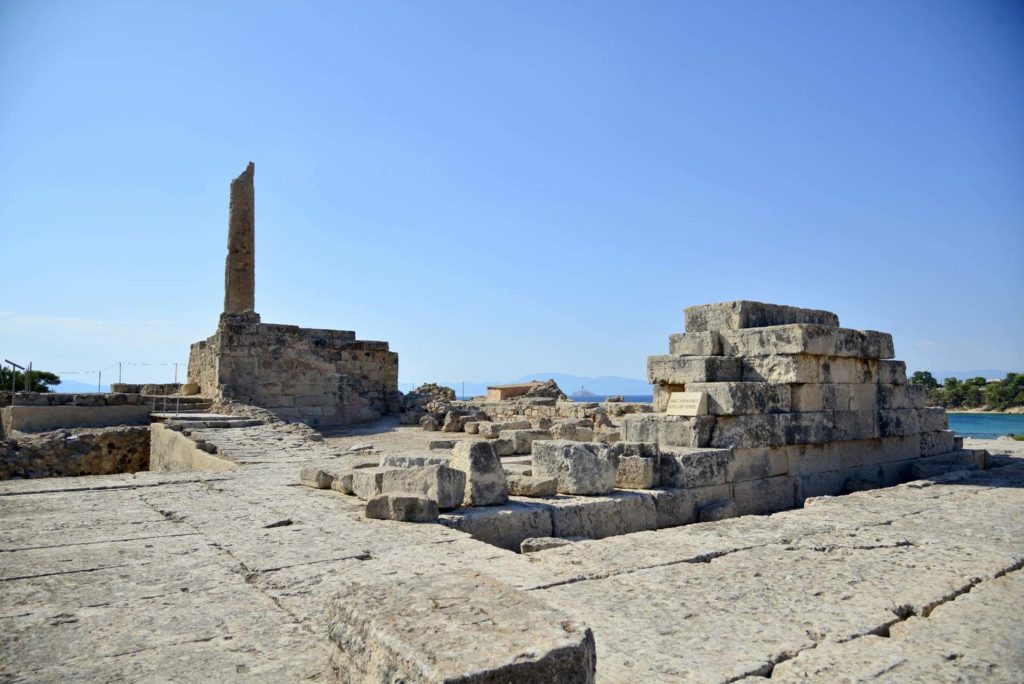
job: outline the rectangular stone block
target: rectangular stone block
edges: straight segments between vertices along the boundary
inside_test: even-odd
[[[739,381],[741,377],[741,367],[739,359],[730,357],[716,356],[694,356],[657,355],[648,357],[648,381],[652,383],[669,384],[685,384],[693,382],[708,382]]]
[[[818,412],[777,414],[779,428],[782,430],[786,445],[825,443],[835,441],[835,431],[832,412]]]
[[[761,382],[794,384],[817,383],[822,382],[822,357],[803,355],[776,355],[757,357],[744,357],[740,359],[742,363],[742,382]]]
[[[417,494],[422,495],[434,501],[439,509],[446,510],[456,508],[462,504],[466,482],[466,473],[444,465],[427,465],[420,467],[401,468],[383,471],[381,479],[381,494]]]
[[[698,507],[716,501],[727,501],[732,499],[732,487],[729,483],[710,486],[681,489],[656,489],[649,492],[652,496],[656,510],[656,521],[658,529],[673,527],[698,522]]]
[[[713,356],[722,355],[722,344],[718,333],[714,331],[694,332],[672,334],[669,339],[669,352],[673,355],[700,356]]]
[[[513,454],[530,454],[533,442],[539,440],[549,440],[553,437],[549,431],[529,429],[517,429],[515,430],[502,430],[499,434],[499,439],[511,441],[513,445]]]
[[[619,489],[640,489],[645,490],[657,486],[660,480],[660,452],[656,444],[648,443],[620,442],[612,447],[619,453],[618,468],[615,481],[615,487]]]
[[[788,420],[784,421],[783,417],[787,417],[792,414],[760,414],[762,415],[720,416],[716,418],[714,428],[708,445],[717,448],[746,448],[770,446],[782,446],[786,444],[786,431]]]
[[[691,383],[687,385],[687,391],[696,392],[706,392],[708,400],[708,412],[713,415],[737,415],[790,412],[791,393],[789,385],[772,383],[754,382],[723,382],[721,383]]]
[[[911,408],[909,404],[907,388],[911,387],[910,385],[884,384],[877,384],[877,408],[885,410]]]
[[[923,385],[911,384],[904,385],[907,399],[907,407],[916,409],[925,408],[927,405],[927,390]]]
[[[834,446],[840,471],[887,462],[894,460],[891,453],[887,452],[881,438],[872,439],[836,442]]]
[[[947,430],[940,430],[942,431],[921,432],[921,456],[932,456],[949,452],[954,451],[955,447],[955,433]]]
[[[852,384],[842,385],[849,401],[848,410],[855,411],[865,411],[876,410],[878,401],[877,397],[878,385],[871,383],[861,383],[857,384]]]
[[[550,508],[552,523],[552,536],[563,537],[581,537],[597,539],[648,530],[657,529],[657,515],[653,499],[649,492],[617,492],[598,497],[576,498],[544,502]]]
[[[660,462],[660,482],[662,487],[682,488],[701,487],[727,483],[728,479],[728,468],[733,457],[731,449],[669,448],[662,448]]]
[[[781,476],[764,479],[733,483],[733,496],[738,515],[767,514],[793,508],[795,499],[795,479],[788,476]]]
[[[368,500],[382,493],[382,485],[384,473],[399,469],[391,468],[376,467],[374,468],[358,468],[352,471],[352,481],[351,488],[353,493],[359,498],[363,500]]]
[[[534,476],[544,478],[555,478],[558,482],[558,492],[568,494],[598,495],[609,492],[614,488],[618,467],[618,452],[616,448],[600,443],[585,443],[560,440],[534,441],[532,460]]]
[[[878,410],[878,428],[880,437],[899,437],[920,433],[917,410],[912,409]]]
[[[845,383],[849,384],[864,383],[876,383],[877,367],[879,361],[867,359],[836,357],[822,357],[820,375],[820,382],[827,383]]]
[[[847,470],[828,471],[810,474],[798,478],[795,487],[794,504],[803,504],[809,498],[823,496],[837,496],[842,494],[848,475]]]
[[[786,450],[791,447],[760,447],[754,448],[736,449],[732,451],[732,457],[728,462],[726,476],[726,482],[736,482],[773,477],[788,474],[789,465]]]
[[[878,415],[876,410],[868,410],[864,411],[833,411],[833,436],[835,441],[866,440],[878,437]]]
[[[882,447],[886,455],[886,462],[905,460],[919,458],[921,451],[921,436],[919,432],[900,437],[890,437],[882,438]]]
[[[837,470],[839,466],[839,458],[833,443],[820,444],[792,445],[785,447],[785,452],[787,459],[787,474],[796,477]]]
[[[903,361],[889,360],[880,360],[877,364],[877,382],[880,384],[907,384],[906,370],[906,366]]]
[[[465,533],[482,542],[517,552],[523,540],[532,537],[552,536],[552,522],[549,507],[530,501],[517,500],[498,507],[465,507],[440,515],[438,520],[441,524]]]
[[[838,328],[818,325],[794,324],[735,330],[724,330],[720,332],[723,354],[730,356],[755,356],[808,354],[813,355],[835,355]]]
[[[713,330],[719,331],[803,323],[838,327],[839,321],[838,316],[831,312],[742,300],[694,306],[685,308],[685,323],[687,332],[697,332]]]
[[[938,407],[932,407],[917,409],[919,426],[922,433],[940,431],[948,429],[948,418],[945,409]]]
[[[716,418],[712,416],[699,416],[695,417],[671,416],[660,414],[634,414],[622,418],[623,442],[653,442],[662,447],[680,446],[685,447],[708,447]]]
[[[477,572],[452,571],[368,584],[348,584],[328,602],[328,635],[332,645],[330,665],[340,682],[509,682],[513,681],[594,682],[596,662],[595,643],[590,628],[527,592],[522,592]]]

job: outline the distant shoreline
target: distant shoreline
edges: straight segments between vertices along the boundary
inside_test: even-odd
[[[1003,411],[994,411],[978,409],[946,409],[946,413],[967,414],[1003,415],[1024,415],[1024,407],[1011,407],[1013,408]]]

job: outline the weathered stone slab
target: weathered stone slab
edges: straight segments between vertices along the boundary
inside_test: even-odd
[[[388,493],[375,496],[368,501],[365,510],[365,517],[373,519],[392,520],[406,522],[433,522],[437,520],[439,515],[437,502],[430,497],[414,494]]]
[[[709,445],[715,420],[712,416],[685,417],[681,416],[669,416],[661,414],[634,414],[622,418],[623,442],[652,442],[662,446],[705,447]]]
[[[515,445],[513,440],[497,438],[491,441],[492,447],[496,455],[500,457],[507,456],[511,456],[515,454]]]
[[[448,510],[462,505],[466,487],[466,475],[463,471],[444,465],[428,465],[420,467],[391,469],[382,473],[381,494],[417,494],[422,495],[436,502],[437,509]]]
[[[573,538],[573,539],[554,537],[538,537],[536,538],[530,538],[523,541],[520,548],[520,552],[524,554],[537,552],[557,548],[571,544],[575,542],[584,540],[584,538]]]
[[[732,486],[727,483],[718,485],[680,489],[654,489],[649,492],[654,500],[657,516],[657,528],[661,529],[694,523],[699,520],[699,507],[715,500],[731,500],[732,494]]]
[[[669,339],[669,353],[675,355],[698,356],[714,356],[722,354],[722,344],[718,332],[714,331],[692,332],[672,334]]]
[[[836,356],[839,328],[819,325],[792,324],[775,326],[734,330],[724,330],[720,332],[723,354],[730,356],[762,356],[782,354],[802,354]],[[843,331],[851,333],[858,331]]]
[[[471,506],[487,506],[505,504],[508,500],[508,491],[506,475],[499,458],[490,442],[460,442],[453,450],[451,467],[461,471],[465,474],[464,504]]]
[[[764,447],[737,449],[732,450],[732,458],[727,462],[726,477],[726,482],[733,482],[760,479],[787,474],[789,466],[787,449],[795,449],[799,447]]]
[[[612,447],[618,455],[619,460],[615,484],[616,488],[625,489],[649,489],[657,485],[660,478],[659,471],[660,453],[656,444],[650,443],[620,442]]]
[[[835,411],[832,415],[834,430],[833,441],[865,440],[878,437],[878,412],[873,410],[865,411]]]
[[[784,446],[787,442],[788,419],[792,414],[763,414],[759,415],[719,416],[715,421],[713,433],[708,445],[715,448],[749,448],[767,446]],[[815,415],[813,414],[797,414],[801,415]]]
[[[337,491],[346,495],[351,495],[354,493],[352,488],[353,474],[353,470],[337,471],[330,487],[333,491]]]
[[[531,453],[531,445],[536,440],[549,440],[553,437],[549,431],[532,429],[517,429],[513,430],[502,430],[498,438],[512,442],[514,454],[527,454]]]
[[[686,448],[661,448],[660,469],[659,479],[662,487],[671,488],[694,488],[727,483],[728,477],[728,469],[733,456],[732,449]]]
[[[905,362],[893,360],[882,360],[877,363],[877,382],[880,384],[907,384],[906,367]]]
[[[802,323],[838,327],[839,321],[837,314],[821,310],[804,309],[788,306],[742,300],[736,301],[693,306],[685,308],[685,323],[687,332],[718,331]]]
[[[920,433],[917,410],[913,409],[895,409],[878,411],[878,437],[900,437]]]
[[[819,444],[793,445],[785,447],[783,451],[787,460],[787,474],[794,476],[802,476],[837,470],[839,466],[839,458],[833,443]]]
[[[428,449],[432,451],[449,451],[455,446],[456,442],[455,440],[431,440],[428,444]]]
[[[380,467],[403,468],[410,468],[421,467],[431,465],[447,465],[450,461],[450,455],[395,454],[386,454],[381,456],[380,461]]]
[[[684,384],[694,382],[708,382],[739,381],[741,377],[741,365],[739,359],[733,357],[713,356],[702,356],[655,355],[648,357],[647,372],[649,382],[665,384]]]
[[[330,662],[344,681],[479,682],[541,681],[569,683],[594,681],[596,659],[594,639],[590,629],[536,598],[476,572],[457,571],[345,588],[329,603],[329,636],[335,649]]]
[[[446,526],[470,535],[475,539],[498,547],[514,551],[518,550],[523,540],[532,537],[541,537],[552,536],[552,526],[551,513],[548,507],[535,502],[512,501],[499,507],[460,508],[440,515],[439,522]]]
[[[352,471],[352,493],[361,499],[368,500],[382,493],[382,485],[384,473],[397,469],[389,468],[375,467],[377,468],[359,468]]]
[[[702,505],[698,507],[698,522],[714,522],[735,517],[739,514],[737,506],[734,500],[730,499],[718,499]]]
[[[335,477],[333,473],[318,467],[303,467],[300,472],[300,483],[307,486],[319,489],[329,489]]]
[[[789,385],[757,382],[725,382],[721,383],[689,383],[686,390],[696,392],[706,392],[708,397],[708,413],[715,415],[738,415],[789,412],[791,404],[791,389]]]
[[[733,498],[736,504],[736,510],[739,515],[766,514],[793,508],[796,483],[794,478],[785,476],[734,483],[733,488]]]
[[[922,433],[929,432],[939,431],[948,429],[948,417],[944,408],[939,407],[917,408],[919,426]],[[913,387],[911,384],[906,387]]]
[[[921,456],[933,456],[954,451],[955,447],[954,441],[955,435],[952,431],[944,430],[939,431],[921,432]]]
[[[533,442],[533,469],[535,477],[554,478],[558,481],[558,489],[559,493],[590,495],[609,493],[614,488],[618,465],[618,456],[612,447],[599,443],[586,443],[553,440]]]
[[[553,496],[557,494],[557,478],[550,478],[534,477],[530,475],[517,474],[507,475],[508,491],[511,496],[516,496],[536,498],[544,498]]]
[[[582,537],[597,539],[648,530],[657,529],[657,517],[655,505],[650,492],[614,492],[607,495],[582,499],[552,500],[546,503],[551,509],[553,535],[560,537]]]

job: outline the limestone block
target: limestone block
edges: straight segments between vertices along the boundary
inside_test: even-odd
[[[450,410],[445,416],[441,429],[442,432],[458,432],[462,431],[463,425],[462,419],[464,415]]]
[[[448,513],[440,514],[439,523],[465,533],[482,542],[513,551],[518,550],[523,540],[532,537],[552,536],[552,523],[550,510],[546,505],[532,502],[514,501],[499,507],[460,508]]]
[[[836,354],[837,328],[819,325],[792,324],[775,326],[734,330],[724,330],[720,332],[723,354],[731,356],[763,356],[781,354],[805,354],[831,356]]]
[[[382,488],[383,476],[385,472],[389,472],[396,469],[392,468],[372,467],[370,468],[357,468],[352,473],[352,493],[362,500],[368,500],[382,493]]]
[[[728,481],[728,469],[733,456],[732,449],[686,448],[661,448],[659,479],[662,487],[681,488],[692,488],[723,484]]]
[[[441,510],[449,510],[462,504],[466,486],[466,474],[460,470],[444,465],[428,465],[419,467],[391,469],[383,473],[381,483],[381,494],[415,494],[422,495],[436,502],[436,506]]]
[[[726,482],[734,482],[765,478],[787,474],[789,465],[787,449],[796,447],[758,447],[732,450],[732,457],[728,461],[726,471]]]
[[[713,416],[686,417],[682,416],[669,416],[662,414],[635,414],[624,417],[622,422],[623,442],[652,442],[662,446],[705,447],[709,445],[716,420]]]
[[[531,453],[531,447],[533,442],[537,440],[549,440],[552,436],[550,432],[544,430],[526,429],[517,429],[513,430],[502,430],[499,435],[499,439],[511,441],[513,445],[513,454],[527,454]]]
[[[506,474],[509,494],[515,496],[536,498],[553,496],[557,494],[557,478],[545,478],[522,474]]]
[[[787,474],[797,477],[824,472],[837,470],[839,466],[839,459],[833,443],[818,444],[792,445],[785,447],[784,452],[787,462]]]
[[[944,430],[939,431],[921,432],[920,443],[921,445],[920,450],[921,456],[932,456],[953,451],[955,446],[954,441],[955,435],[952,431]]]
[[[770,446],[781,446],[786,444],[788,420],[792,414],[763,414],[759,415],[721,416],[716,418],[712,435],[708,445],[717,448],[748,448]],[[797,414],[801,415],[818,415],[816,414]]]
[[[731,499],[718,499],[705,504],[698,507],[698,518],[699,522],[713,522],[735,517],[739,514],[735,501]]]
[[[438,431],[440,428],[440,424],[434,415],[429,414],[419,418],[419,425],[426,431]]]
[[[720,356],[696,356],[656,355],[648,357],[648,381],[652,383],[671,384],[684,384],[694,382],[708,382],[737,381],[741,379],[741,365],[739,359]]]
[[[499,425],[499,431],[508,430],[529,430],[533,428],[532,423],[528,420],[515,420],[513,421],[507,421]]]
[[[698,508],[712,501],[721,500],[731,500],[732,494],[732,486],[727,483],[718,485],[680,489],[656,489],[649,492],[652,496],[656,507],[658,529],[680,526],[697,522],[699,518]]]
[[[742,366],[741,374],[743,382],[762,382],[792,384],[818,383],[822,381],[822,357],[803,355],[775,355],[758,357],[744,357],[740,359]]]
[[[877,384],[877,408],[887,410],[894,409],[911,408],[908,396],[908,389],[912,385]]]
[[[685,391],[685,385],[678,385],[659,383],[655,383],[653,387],[652,408],[655,413],[664,413],[667,409],[668,403],[673,392],[681,392]]]
[[[730,330],[802,323],[838,327],[839,323],[838,316],[831,312],[742,300],[736,301],[693,306],[685,308],[685,323],[687,332],[699,332],[711,330]]]
[[[833,411],[834,441],[864,440],[878,437],[878,415],[876,410],[868,410],[864,411]]]
[[[512,682],[593,683],[596,663],[594,636],[588,627],[528,592],[518,591],[489,577],[472,571],[450,571],[364,585],[349,584],[329,602],[327,633],[334,647],[330,664],[340,682]]]
[[[794,504],[802,504],[805,500],[813,497],[832,496],[841,495],[849,474],[847,470],[834,470],[804,475],[796,479],[794,498]]]
[[[569,545],[575,542],[581,541],[585,538],[574,538],[570,539],[555,537],[538,537],[536,538],[530,538],[523,541],[520,547],[520,554],[533,553]]]
[[[891,452],[886,450],[884,440],[879,439],[866,439],[836,442],[833,446],[838,460],[838,470],[850,470],[861,467],[875,465],[894,460]]]
[[[789,412],[791,404],[791,390],[789,385],[757,382],[722,382],[718,383],[690,383],[686,387],[689,392],[706,392],[708,412],[713,415],[741,415],[767,413]]]
[[[905,385],[905,392],[907,399],[907,408],[913,408],[918,409],[926,407],[927,399],[927,390],[923,385],[911,384]]]
[[[533,442],[533,467],[534,477],[555,478],[558,482],[559,493],[590,495],[608,493],[614,488],[618,465],[618,457],[613,448],[601,443],[585,443],[554,440]]]
[[[867,411],[879,409],[877,395],[879,386],[872,383],[857,383],[838,386],[836,387],[843,387],[849,399],[849,402],[846,410],[857,411]],[[841,407],[834,410],[844,410]]]
[[[328,471],[315,467],[303,467],[300,472],[300,483],[307,486],[319,489],[329,489],[334,479],[334,475]]]
[[[822,357],[820,364],[820,381],[824,383],[847,383],[851,384],[876,382],[878,361],[855,358],[833,357]]]
[[[439,515],[437,503],[432,499],[425,496],[410,494],[391,493],[374,496],[367,503],[365,513],[367,518],[408,522],[433,522],[437,520]]]
[[[432,440],[428,442],[428,449],[432,451],[446,451],[450,450],[455,446],[456,442],[455,440]]]
[[[546,503],[551,509],[553,537],[582,537],[597,539],[648,530],[657,529],[657,514],[653,499],[649,492],[614,492],[604,496],[567,499],[553,499]]]
[[[929,432],[939,431],[948,429],[948,418],[945,409],[938,407],[931,407],[917,409],[919,426],[922,433]]]
[[[791,509],[794,505],[795,485],[794,478],[786,476],[780,476],[771,478],[734,483],[733,488],[733,498],[736,504],[736,510],[739,515],[764,514]]]
[[[897,461],[918,458],[921,453],[921,433],[913,433],[900,437],[887,437],[881,439],[882,447],[886,457],[886,461]]]
[[[350,495],[354,493],[352,488],[353,476],[354,471],[348,470],[335,473],[335,476],[331,484],[330,488],[343,494]]]
[[[652,443],[641,443],[619,442],[613,448],[618,455],[619,461],[615,484],[616,488],[625,489],[649,489],[657,485],[659,481],[659,467],[660,455],[657,445]]]
[[[480,425],[479,421],[472,420],[467,422],[463,426],[464,432],[471,434],[478,434]]]
[[[501,426],[496,423],[488,421],[481,421],[477,423],[478,429],[478,434],[482,437],[489,439],[495,439],[499,437]]]
[[[917,410],[912,409],[878,410],[879,437],[897,437],[920,433]]]
[[[499,459],[490,442],[460,442],[453,450],[451,467],[466,473],[463,504],[471,506],[483,506],[500,505],[508,502],[508,489],[506,476]]]
[[[853,401],[853,395],[861,385],[811,383],[790,385],[791,400],[790,405],[793,412],[849,411]],[[873,398],[865,410],[873,410],[875,407]],[[872,384],[865,386],[870,388],[872,395],[876,386]]]
[[[499,438],[491,441],[490,442],[495,453],[500,457],[515,455],[515,446],[512,440]]]
[[[714,356],[722,354],[722,343],[717,331],[706,331],[704,332],[690,332],[671,335],[669,339],[669,353],[675,355],[700,356]]]
[[[862,333],[865,337],[867,348],[877,354],[870,358],[886,359],[893,359],[895,355],[893,339],[891,334],[883,332],[868,330],[862,331]]]
[[[422,467],[432,465],[448,465],[450,462],[450,455],[395,454],[385,454],[380,457],[379,466],[390,468],[411,468]]]
[[[877,363],[877,382],[880,384],[907,384],[906,370],[906,366],[903,361],[889,360],[882,360]]]

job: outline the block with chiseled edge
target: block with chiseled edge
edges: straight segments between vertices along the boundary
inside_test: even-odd
[[[740,360],[736,358],[717,356],[700,356],[656,355],[648,357],[648,381],[652,383],[669,384],[683,384],[693,382],[739,381],[741,377],[741,367]]]
[[[834,327],[840,326],[838,316],[832,312],[743,300],[694,306],[685,308],[685,323],[687,332],[700,332],[712,330],[730,330],[802,323],[824,325]]]

